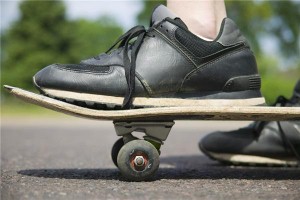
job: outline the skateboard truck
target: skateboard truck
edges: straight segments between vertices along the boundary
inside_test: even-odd
[[[124,138],[124,142],[126,143],[132,140],[132,139],[136,139],[131,133],[135,131],[138,132],[142,132],[146,134],[144,137],[145,140],[149,140],[162,144],[166,140],[173,125],[175,124],[174,121],[169,121],[167,122],[113,122],[114,124],[115,129],[118,136],[123,136]]]
[[[118,136],[122,136],[113,146],[111,154],[112,159],[115,164],[120,170],[122,174],[130,180],[136,181],[140,181],[148,179],[155,173],[159,166],[159,160],[160,148],[163,143],[167,138],[173,125],[175,124],[174,121],[165,121],[153,122],[149,121],[145,122],[121,122],[113,121],[116,132]],[[140,140],[132,135],[133,132],[140,132],[145,133],[144,140]]]

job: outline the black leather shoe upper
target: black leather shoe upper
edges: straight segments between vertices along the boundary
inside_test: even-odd
[[[253,155],[275,158],[286,157],[284,158],[295,157],[300,159],[300,121],[283,121],[281,122],[254,122],[249,126],[238,130],[227,132],[217,132],[209,134],[201,140],[199,144],[201,149],[208,152],[236,154]],[[280,106],[289,106],[300,107],[300,81],[299,81],[295,88],[294,94],[291,99],[279,98],[277,104],[282,104]]]
[[[124,96],[169,97],[185,94],[190,97],[195,97],[211,93],[256,90],[260,90],[260,77],[258,73],[255,59],[246,41],[233,21],[227,18],[224,19],[222,25],[219,35],[214,41],[206,41],[201,39],[189,32],[185,24],[164,6],[159,6],[153,13],[151,22],[151,26],[146,32],[139,28],[137,32],[127,32],[120,40],[120,47],[108,53],[104,53],[98,56],[83,61],[79,64],[54,64],[47,67],[38,72],[34,77],[36,85],[40,88],[45,88],[114,96]],[[137,37],[137,40],[132,44],[128,43],[130,39]],[[128,89],[133,86],[132,90]],[[260,97],[260,92],[259,95],[254,97]]]
[[[266,124],[259,134],[258,136],[254,129],[253,124],[251,126],[233,131],[227,132],[215,132],[210,134],[203,138],[199,144],[204,151],[212,152],[217,153],[222,153],[252,155],[268,157],[274,158],[287,157],[295,157],[293,150],[289,146],[282,137],[277,122],[271,122]],[[300,128],[300,122],[293,122],[280,122],[286,135],[288,135],[289,139],[293,144],[298,153],[300,153],[300,133],[298,129]],[[289,135],[292,131],[294,135]]]

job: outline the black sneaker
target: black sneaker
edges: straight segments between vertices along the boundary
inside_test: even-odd
[[[153,12],[149,29],[147,30],[142,26],[136,26],[120,37],[117,41],[107,52],[83,61],[79,64],[53,64],[39,71],[34,77],[34,83],[43,94],[67,100],[71,102],[78,100],[86,102],[93,105],[94,103],[115,106],[123,106],[123,108],[142,107],[173,106],[227,105],[232,106],[259,105],[265,102],[260,91],[261,79],[258,73],[255,58],[247,42],[234,22],[229,18],[224,19],[219,33],[214,41],[205,41],[191,33],[183,22],[164,6],[160,5]],[[118,44],[118,48],[111,50]],[[129,42],[136,39],[133,43]]]
[[[226,162],[231,164],[262,165],[296,166],[299,165],[300,157],[300,121],[281,121],[279,122],[254,122],[249,126],[238,130],[227,132],[215,132],[208,135],[199,142],[199,147],[205,154],[211,158],[222,162]],[[274,106],[299,107],[300,105],[300,81],[298,81],[291,99],[287,99],[281,96],[277,100]]]

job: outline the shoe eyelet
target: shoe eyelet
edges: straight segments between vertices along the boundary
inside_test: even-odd
[[[160,25],[161,28],[163,28],[163,25]]]
[[[167,32],[169,32],[167,28],[166,31]]]

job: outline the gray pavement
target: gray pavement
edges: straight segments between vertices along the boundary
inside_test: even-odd
[[[124,181],[110,158],[110,151],[113,144],[117,139],[111,122],[103,122],[80,119],[73,117],[59,117],[58,119],[2,118],[1,133],[1,199],[133,199],[263,199],[300,199],[300,169],[294,168],[241,167],[224,166],[208,159],[200,152],[197,146],[199,139],[209,132],[217,130],[229,130],[244,126],[248,122],[221,122],[181,121],[176,123],[162,149],[160,168],[154,181],[137,183]]]

